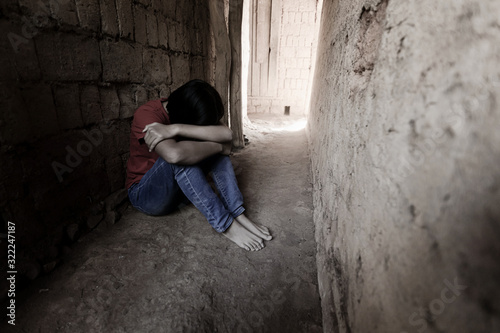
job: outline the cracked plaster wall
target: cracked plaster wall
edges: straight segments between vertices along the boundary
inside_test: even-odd
[[[325,332],[492,332],[500,330],[500,292],[497,285],[500,280],[500,242],[500,116],[499,107],[500,85],[500,3],[494,0],[476,1],[386,1],[367,0],[341,1],[324,1],[308,132],[311,146],[319,282]]]

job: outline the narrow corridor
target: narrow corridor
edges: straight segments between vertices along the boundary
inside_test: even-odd
[[[240,187],[246,200],[247,215],[256,222],[268,225],[275,238],[260,252],[246,252],[213,230],[198,210],[191,204],[166,217],[148,217],[129,207],[120,221],[111,227],[101,226],[77,243],[61,265],[51,274],[35,281],[25,293],[31,298],[19,301],[17,326],[3,324],[2,332],[195,332],[322,332],[320,300],[318,292],[312,207],[312,189],[306,136],[300,119],[290,116],[250,115],[252,122],[245,132],[250,142],[245,149],[235,153],[232,158]]]

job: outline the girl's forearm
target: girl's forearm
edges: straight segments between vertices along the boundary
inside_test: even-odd
[[[202,126],[183,124],[176,124],[177,128],[177,133],[179,136],[193,139],[198,140],[215,142],[222,143],[228,142],[232,140],[232,131],[227,127],[222,125],[210,126]]]
[[[193,165],[198,163],[211,156],[222,152],[223,149],[222,144],[215,142],[206,142],[186,141],[182,141],[177,143],[179,148],[181,152],[177,164],[186,165]]]
[[[190,165],[194,165],[211,156],[223,152],[223,145],[219,143],[213,142],[183,141],[178,142],[169,139],[161,142],[156,146],[155,151],[166,161],[171,164]]]

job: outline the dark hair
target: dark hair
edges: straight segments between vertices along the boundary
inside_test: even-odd
[[[202,80],[191,80],[171,93],[168,99],[167,109],[169,114],[170,123],[177,123],[197,125],[217,125],[224,114],[224,109],[221,97],[214,87]]]

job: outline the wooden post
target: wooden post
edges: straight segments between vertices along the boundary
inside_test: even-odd
[[[215,83],[214,86],[221,96],[224,106],[225,113],[223,120],[224,124],[229,125],[228,117],[229,119],[229,98],[228,93],[230,77],[231,55],[231,46],[226,25],[224,10],[224,1],[216,0],[210,0],[209,5],[210,22],[213,35],[213,42],[212,53],[215,57],[215,69],[213,73]]]
[[[231,45],[231,58],[230,85],[230,126],[233,132],[233,146],[236,148],[240,148],[244,147],[243,125],[242,116],[242,79],[241,38],[243,6],[243,0],[230,0],[229,5],[229,37]]]

